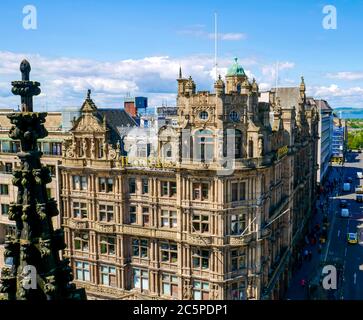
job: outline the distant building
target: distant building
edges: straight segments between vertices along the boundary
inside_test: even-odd
[[[327,101],[323,100],[314,100],[313,98],[309,98],[310,102],[317,105],[320,117],[319,122],[319,137],[320,137],[318,145],[318,165],[319,165],[317,181],[319,183],[323,182],[327,175],[332,155],[333,128],[333,111]]]
[[[346,149],[346,144],[348,135],[346,121],[341,119],[337,117],[334,117],[333,122],[333,129],[332,150],[332,161],[335,162],[343,162],[344,160],[344,156]]]
[[[146,113],[146,112],[148,105],[148,99],[145,97],[125,97],[124,100],[124,108],[126,112],[134,118],[138,117],[138,115]]]

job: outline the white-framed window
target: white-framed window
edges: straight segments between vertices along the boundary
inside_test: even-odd
[[[83,202],[73,202],[73,216],[74,218],[83,219],[87,219],[87,204]]]
[[[87,190],[88,187],[87,178],[86,176],[81,176],[76,175],[72,176],[73,185],[73,189],[76,190],[83,190],[83,191]]]
[[[76,232],[75,235],[74,240],[74,244],[75,250],[86,252],[90,251],[89,250],[89,236],[88,232]]]
[[[198,200],[203,201],[208,200],[209,196],[209,184],[207,183],[193,183],[193,200]]]
[[[129,178],[128,183],[129,181],[129,194],[135,194],[136,192],[136,178]]]
[[[164,262],[175,264],[177,263],[178,259],[178,251],[177,244],[172,242],[161,242],[160,245],[161,261]]]
[[[245,231],[246,227],[246,215],[244,214],[232,214],[231,217],[231,235],[240,235]]]
[[[136,224],[137,222],[137,207],[135,206],[130,206],[129,209],[129,215],[130,223],[132,224]]]
[[[117,286],[116,272],[116,268],[112,266],[102,265],[100,267],[101,284],[106,286],[115,287]]]
[[[75,261],[76,275],[76,279],[82,281],[90,281],[90,264],[86,262]]]
[[[201,214],[193,214],[192,217],[192,232],[203,233],[209,233],[209,215]]]
[[[142,207],[142,225],[146,227],[150,226],[150,217],[149,208],[147,207]]]
[[[177,228],[177,212],[172,210],[161,210],[161,227],[172,228]]]
[[[142,291],[147,290],[145,291],[149,290],[149,274],[148,270],[133,268],[133,287],[141,290]]]
[[[146,239],[141,239],[136,238],[132,239],[132,255],[133,257],[144,258],[148,258],[149,246],[149,241]]]
[[[149,183],[148,178],[143,178],[142,181],[142,194],[148,194],[149,192]]]
[[[232,192],[231,199],[233,202],[238,201],[242,201],[246,200],[246,182],[237,182],[231,184]]]
[[[99,183],[99,192],[109,193],[113,192],[114,181],[113,178],[104,178],[100,177],[99,179],[98,177]]]
[[[209,294],[210,290],[210,286],[208,282],[198,281],[194,280],[193,283],[193,299],[196,300],[209,300],[210,295]]]
[[[101,222],[113,222],[114,220],[114,206],[104,205],[99,205],[99,218]]]
[[[210,256],[210,252],[211,251],[198,248],[193,248],[192,251],[192,258],[193,268],[196,269],[205,270],[209,269],[209,262]]]
[[[162,276],[162,294],[168,296],[175,297],[173,298],[178,298],[178,277],[174,275],[166,273],[163,273]]]
[[[242,270],[246,268],[246,254],[245,249],[233,249],[235,250],[231,250],[231,268],[233,272]]]
[[[161,181],[161,196],[173,197],[176,196],[177,191],[177,187],[176,182],[172,181]]]
[[[114,256],[115,254],[115,237],[103,236],[101,236],[100,239],[100,251],[102,255],[109,255]]]

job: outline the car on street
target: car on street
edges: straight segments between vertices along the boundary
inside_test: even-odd
[[[357,244],[358,242],[358,237],[357,233],[348,233],[347,236],[347,242],[350,244]]]
[[[340,202],[340,208],[347,208],[348,204],[347,200],[343,199],[341,199]]]
[[[344,208],[342,209],[341,210],[341,217],[345,217],[343,218],[349,217],[349,209]]]
[[[355,190],[356,193],[359,194],[363,194],[363,186],[357,186]]]
[[[356,201],[360,203],[362,203],[363,201],[363,195],[356,195]]]
[[[358,179],[362,179],[363,177],[363,172],[357,172],[357,177]]]

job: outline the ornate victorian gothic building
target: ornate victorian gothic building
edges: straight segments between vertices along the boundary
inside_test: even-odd
[[[255,80],[250,81],[236,60],[229,70],[224,82],[220,77],[214,84],[215,92],[197,92],[193,78],[184,79],[180,71],[177,96],[178,126],[162,126],[156,133],[132,131],[136,122],[122,110],[103,110],[96,107],[89,94],[81,110],[81,116],[73,124],[70,137],[64,144],[60,171],[62,224],[65,230],[67,246],[65,254],[70,259],[78,285],[85,286],[88,295],[101,298],[202,299],[274,299],[281,298],[289,280],[298,245],[312,210],[316,180],[316,161],[318,118],[315,107],[307,104],[303,80],[300,88],[278,88],[262,95]],[[139,158],[135,161],[128,157],[127,149]]]

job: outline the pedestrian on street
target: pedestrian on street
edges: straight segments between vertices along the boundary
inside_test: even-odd
[[[302,288],[305,288],[306,282],[306,280],[305,279],[301,279],[300,284]]]
[[[305,248],[304,255],[304,260],[308,260],[307,259],[309,255],[309,251],[306,249]]]

